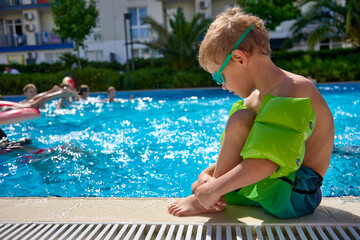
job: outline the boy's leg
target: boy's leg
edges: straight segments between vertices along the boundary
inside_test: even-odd
[[[219,153],[218,159],[216,163],[216,167],[214,172],[213,177],[217,178],[223,175],[232,169],[236,166],[242,161],[242,157],[240,155],[242,149],[245,143],[254,122],[256,115],[255,113],[247,109],[243,109],[236,112],[230,117],[227,123],[223,140]]]
[[[242,161],[242,157],[241,159],[240,153],[253,124],[256,114],[249,110],[243,109],[233,114],[228,121],[225,131],[224,138],[224,142],[221,146],[217,163],[211,166],[200,173],[198,180],[193,183],[191,187],[193,193],[200,186],[206,182],[206,176],[216,178],[220,176],[229,171]]]
[[[217,178],[226,173],[239,164],[242,160],[240,154],[241,151],[249,133],[253,124],[256,114],[249,110],[244,109],[237,112],[232,115],[229,119],[226,127],[223,141],[215,168],[214,172],[213,177]],[[186,198],[180,200],[172,204],[168,208],[168,212],[176,216],[193,215],[212,212],[218,212],[218,210],[212,209],[206,209],[195,199],[194,195],[191,195]],[[220,211],[224,209],[222,208]]]

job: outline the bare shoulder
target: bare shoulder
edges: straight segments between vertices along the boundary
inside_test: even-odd
[[[317,118],[323,118],[332,119],[332,116],[325,100],[317,88],[313,81],[302,76],[290,73],[289,76],[289,80],[287,81],[279,88],[278,93],[281,96],[300,98],[309,98],[315,111]]]
[[[289,77],[287,81],[286,80],[279,89],[279,95],[284,95],[290,97],[303,98],[307,97],[312,98],[318,96],[322,97],[321,96],[316,86],[313,81],[309,79],[302,76],[291,73],[287,73]]]

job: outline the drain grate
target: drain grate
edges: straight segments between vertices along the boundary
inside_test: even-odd
[[[191,224],[134,224],[130,223],[114,224],[96,224],[86,223],[82,224],[58,223],[33,223],[23,224],[19,223],[13,224],[0,224],[0,239],[5,240],[28,239],[33,240],[70,239],[82,240],[84,239],[107,240],[124,239],[122,240],[145,239],[165,240],[196,239],[214,239],[218,240],[243,239],[278,239],[282,240],[295,239],[314,239],[345,240],[360,239],[360,224],[348,225],[337,225],[333,226],[327,225],[239,225]]]

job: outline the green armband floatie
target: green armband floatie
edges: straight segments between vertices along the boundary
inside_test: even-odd
[[[277,171],[272,174],[269,178],[276,178],[289,175],[296,171],[301,166],[305,153],[305,140],[310,136],[315,125],[316,117],[311,102],[309,98],[300,98],[278,97],[266,95],[263,99],[252,128],[240,155],[245,159],[257,158],[262,159],[267,159],[279,165]]]

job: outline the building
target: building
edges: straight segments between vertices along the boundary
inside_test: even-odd
[[[96,25],[85,42],[86,48],[80,50],[80,56],[90,61],[117,61],[123,63],[132,56],[147,58],[157,55],[140,42],[150,41],[156,37],[148,25],[144,24],[141,19],[145,16],[149,16],[165,26],[168,25],[169,18],[179,7],[183,9],[186,18],[189,22],[196,13],[200,13],[205,17],[214,17],[228,7],[236,6],[237,0],[109,0],[95,0],[99,14]],[[0,65],[13,61],[24,64],[45,62],[52,63],[59,60],[61,53],[72,52],[73,44],[68,41],[61,40],[51,32],[55,26],[52,19],[48,0],[0,0]],[[276,30],[270,32],[271,44],[273,49],[280,48],[286,39],[291,38],[291,33],[290,29],[295,20],[283,22]],[[318,44],[315,49],[339,47],[344,43],[336,43],[329,41]],[[307,42],[301,42],[293,46],[293,50],[308,50]],[[309,5],[302,8],[303,13],[308,9]],[[344,0],[336,0],[344,3]]]
[[[149,41],[156,37],[151,31],[149,26],[141,22],[141,17],[150,16],[160,23],[166,25],[168,16],[175,12],[178,7],[182,8],[189,22],[197,11],[201,13],[206,17],[214,17],[224,9],[236,5],[236,0],[131,0],[96,0],[97,8],[99,12],[96,26],[85,42],[87,47],[80,50],[80,56],[90,61],[118,61],[123,63],[132,56],[145,58],[157,55],[144,45],[137,43],[131,44],[125,44],[131,42],[130,35],[133,42]],[[51,31],[55,27],[50,11],[49,0],[0,0],[0,64],[6,64],[12,62],[23,64],[46,62],[51,63],[58,61],[62,53],[71,52],[74,46],[71,42],[62,40]],[[131,22],[128,14],[131,13]]]
[[[12,62],[23,64],[46,62],[52,63],[57,60],[60,55],[65,52],[71,52],[73,48],[73,44],[69,41],[62,40],[52,32],[52,28],[55,27],[50,10],[49,0],[0,0],[0,64],[4,64]]]
[[[214,17],[226,8],[235,5],[236,0],[167,0],[135,0],[131,1],[105,0],[99,0],[96,2],[99,13],[99,17],[97,26],[89,37],[86,42],[87,48],[80,52],[82,56],[91,61],[111,61],[116,60],[124,64],[125,60],[131,57],[131,52],[133,52],[134,57],[146,57],[156,56],[156,53],[154,53],[144,45],[134,43],[131,50],[131,46],[125,43],[131,42],[130,35],[130,29],[133,42],[138,42],[149,41],[156,37],[151,31],[148,25],[142,23],[141,18],[145,16],[150,16],[160,23],[166,25],[168,21],[168,17],[175,13],[178,7],[183,9],[186,18],[189,22],[198,11],[206,17]],[[131,24],[129,19],[127,13],[131,13]]]

